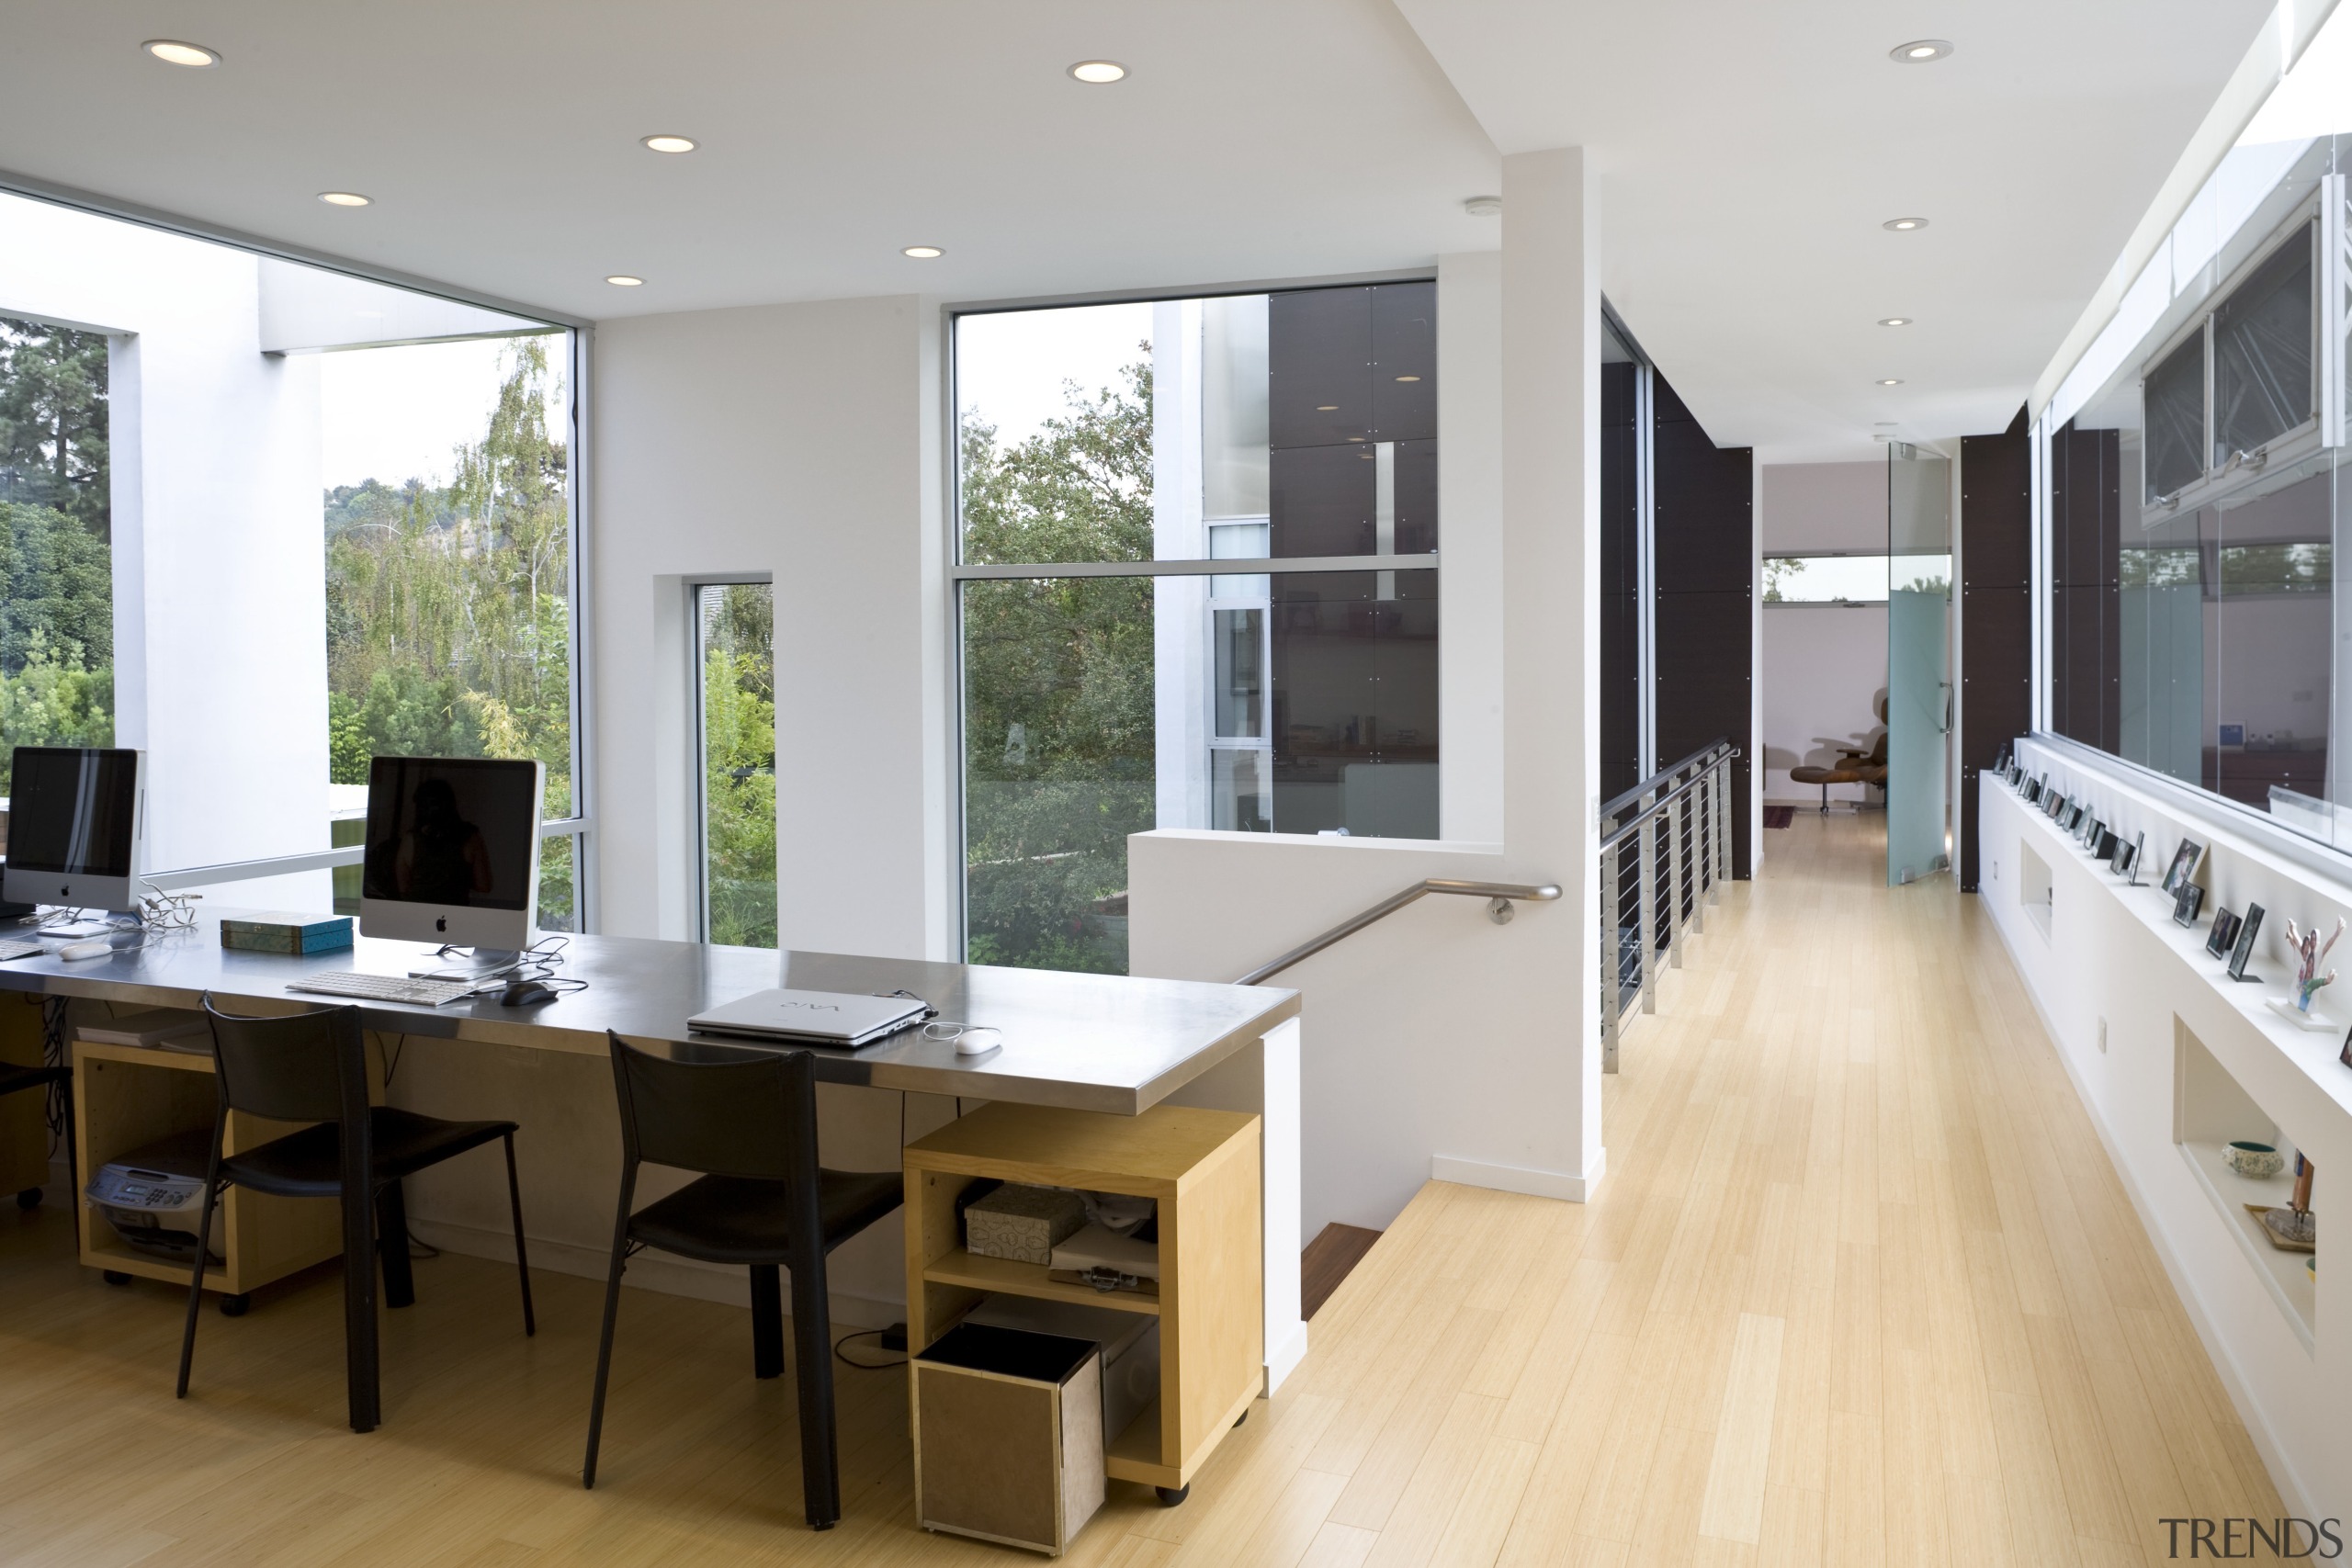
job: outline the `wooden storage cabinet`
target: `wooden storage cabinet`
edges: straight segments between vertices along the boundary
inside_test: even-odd
[[[217,1109],[211,1055],[77,1040],[73,1043],[79,1160],[74,1200],[82,1205],[82,1261],[85,1266],[185,1285],[187,1269],[130,1249],[83,1196],[98,1168],[119,1156],[176,1132],[210,1127]],[[232,1186],[214,1214],[214,1245],[225,1266],[206,1268],[205,1288],[242,1297],[254,1289],[342,1254],[340,1205],[331,1201],[280,1198]],[[230,1153],[257,1145],[302,1126],[236,1113],[230,1117],[223,1148]]]
[[[1258,1115],[1163,1104],[1133,1117],[998,1102],[989,1104],[906,1147],[909,1344],[913,1351],[929,1346],[989,1293],[1004,1293],[1157,1315],[1160,1320],[1161,1394],[1124,1432],[1106,1434],[1106,1474],[1173,1491],[1184,1488],[1262,1389],[1261,1124]],[[969,1255],[962,1246],[956,1202],[967,1184],[987,1178],[1152,1198],[1157,1205],[1161,1292],[1156,1298],[1054,1282],[1045,1266]]]

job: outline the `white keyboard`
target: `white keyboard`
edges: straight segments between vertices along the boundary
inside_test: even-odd
[[[0,963],[40,954],[43,950],[40,942],[30,941],[7,940],[0,942]]]
[[[383,976],[356,972],[339,972],[288,982],[285,988],[292,992],[436,1007],[465,998],[475,991],[479,982],[427,979]]]

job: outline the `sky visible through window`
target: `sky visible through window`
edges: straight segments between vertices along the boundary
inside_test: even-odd
[[[996,427],[999,449],[1010,448],[1068,410],[1065,382],[1075,382],[1085,395],[1119,385],[1122,367],[1148,358],[1154,308],[1148,301],[960,317],[956,330],[956,395],[959,415],[974,414]]]
[[[320,356],[322,484],[326,488],[361,484],[371,478],[394,488],[413,478],[438,487],[450,481],[457,447],[480,441],[501,387],[501,356],[509,347],[505,339],[483,339],[329,353]]]

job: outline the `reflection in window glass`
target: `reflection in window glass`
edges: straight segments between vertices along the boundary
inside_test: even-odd
[[[1219,609],[1214,612],[1216,738],[1221,739],[1261,739],[1263,734],[1264,669],[1262,652],[1265,631],[1265,613],[1260,609],[1234,610]]]
[[[1874,555],[1770,556],[1763,560],[1765,604],[1882,603],[1887,598],[1889,557]]]
[[[706,584],[695,590],[695,616],[698,652],[698,713],[701,736],[704,917],[706,941],[771,949],[778,944],[773,588],[767,583]]]
[[[2144,389],[2146,432],[2146,489],[2151,498],[2172,495],[2200,477],[2204,469],[2205,434],[2204,339],[2201,332],[2184,343],[2147,376]]]
[[[2224,466],[2233,453],[2249,453],[2309,419],[2312,412],[2313,293],[2312,283],[2312,241],[2308,229],[2294,235],[2237,288],[2214,314],[2214,468]]]

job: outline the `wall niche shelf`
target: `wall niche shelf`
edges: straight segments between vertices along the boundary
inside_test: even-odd
[[[2283,1141],[2278,1125],[2178,1018],[2175,1018],[2175,1141],[2193,1174],[2308,1354],[2315,1349],[2316,1291],[2308,1261],[2317,1255],[2280,1249],[2270,1245],[2260,1223],[2245,1205],[2286,1206],[2291,1194],[2296,1151]],[[2227,1147],[2233,1139],[2264,1143],[2278,1150],[2286,1162],[2282,1174],[2266,1179],[2248,1178],[2229,1168]]]

